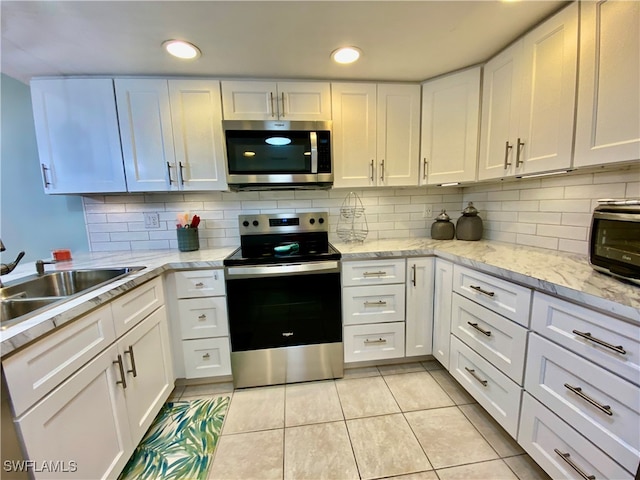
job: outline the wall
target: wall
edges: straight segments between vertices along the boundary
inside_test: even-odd
[[[31,105],[30,91],[28,86],[2,73],[0,79],[1,109],[0,135],[1,139],[0,166],[0,237],[8,250],[2,254],[2,263],[13,262],[19,251],[24,250],[26,254],[22,262],[51,257],[51,250],[57,248],[70,248],[72,252],[89,250],[82,199],[76,196],[46,196],[43,191]]]
[[[473,201],[485,223],[485,238],[570,252],[587,254],[587,239],[591,212],[600,197],[640,197],[640,168],[636,166],[595,173],[575,173],[562,176],[494,183],[458,188],[417,188],[361,189],[355,191],[361,198],[365,211],[369,232],[366,240],[392,238],[429,237],[431,223],[441,208],[446,208],[454,223],[468,201]],[[239,245],[238,215],[244,213],[297,212],[313,210],[330,211],[331,241],[337,241],[336,228],[341,224],[340,209],[350,189],[336,189],[328,191],[230,192],[150,194],[84,197],[90,244],[94,251],[177,248],[175,225],[177,212],[186,211],[202,216],[203,224],[199,229],[201,248]],[[143,215],[146,211],[159,213],[160,229],[145,229]],[[432,216],[426,220],[423,215],[426,204],[432,206]]]

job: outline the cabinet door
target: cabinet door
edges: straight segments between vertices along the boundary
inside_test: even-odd
[[[619,1],[581,2],[580,39],[580,58],[574,166],[578,167],[608,163],[636,160],[640,158],[640,77],[640,3]]]
[[[123,359],[126,381],[125,393],[131,433],[134,440],[138,441],[144,434],[174,387],[174,381],[165,307],[163,306],[148,317],[118,341],[119,351]]]
[[[44,461],[65,461],[66,472],[35,472],[35,478],[54,478],[67,479],[71,477],[84,479],[115,478],[124,467],[135,447],[130,434],[124,391],[116,382],[121,381],[119,368],[112,363],[117,357],[116,345],[112,345],[100,355],[83,367],[58,388],[24,415],[18,418],[16,422],[25,446],[27,457],[39,465]],[[76,462],[77,470],[71,471],[70,461]]]
[[[432,352],[433,307],[434,257],[407,259],[406,309],[406,320],[405,331],[406,335],[405,350],[405,356],[430,355]]]
[[[222,125],[222,110],[219,81],[205,80],[169,80],[169,87],[173,137],[175,149],[175,158],[178,167],[176,180],[181,190],[227,190]]]
[[[377,159],[378,165],[377,176],[377,184],[381,186],[418,186],[419,147],[420,135],[420,85],[379,84],[377,95]]]
[[[523,47],[524,70],[519,130],[514,147],[516,174],[525,174],[570,168],[572,154],[577,66],[578,22],[578,3],[575,2],[525,36]]]
[[[179,189],[176,168],[167,79],[115,79],[116,95],[128,191],[133,192],[166,191]]]
[[[278,82],[279,119],[294,121],[298,120],[311,121],[328,121],[332,119],[331,110],[331,92],[330,83],[326,82]]]
[[[433,356],[447,369],[449,369],[450,341],[452,292],[453,280],[453,265],[449,262],[438,258],[435,260],[434,275],[434,302],[433,325]]]
[[[45,193],[93,193],[126,192],[126,187],[112,79],[33,79],[31,83],[31,93],[36,135]]]
[[[277,93],[277,87],[275,82],[246,81],[221,81],[223,109],[223,118],[226,120],[273,120],[278,118]]]
[[[421,185],[430,185],[451,182],[466,182],[475,180],[477,166],[479,125],[481,68],[478,67],[425,83],[422,87],[422,125],[421,146],[422,170],[420,180]]]
[[[498,178],[515,174],[515,151],[514,142],[517,137],[519,108],[521,88],[522,57],[523,41],[519,40],[484,65],[483,82],[481,135],[478,174],[478,180]]]
[[[376,99],[377,89],[375,84],[357,83],[332,83],[332,97],[333,125],[332,133],[334,176],[334,187],[359,187],[376,185],[375,177],[376,157]]]

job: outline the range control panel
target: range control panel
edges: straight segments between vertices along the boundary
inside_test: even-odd
[[[240,235],[253,235],[266,234],[289,233],[318,232],[328,232],[328,212],[324,211],[320,212],[311,212],[287,214],[269,214],[239,215],[238,219],[239,225]]]

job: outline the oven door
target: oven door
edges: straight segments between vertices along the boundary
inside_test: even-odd
[[[590,262],[595,269],[638,283],[640,282],[640,216],[636,213],[622,213],[595,211],[592,218],[590,238]]]
[[[275,265],[240,267],[227,267],[226,283],[229,321],[232,352],[238,352],[277,348],[342,342],[341,294],[339,264],[333,260],[286,265]]]

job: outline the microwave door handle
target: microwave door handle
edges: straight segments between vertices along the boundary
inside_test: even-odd
[[[311,173],[316,174],[318,173],[318,159],[317,136],[317,132],[310,132],[311,156]]]

